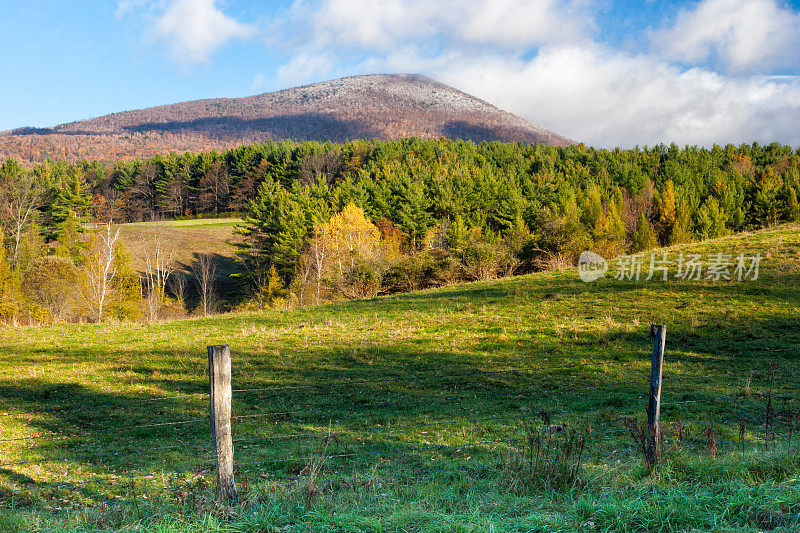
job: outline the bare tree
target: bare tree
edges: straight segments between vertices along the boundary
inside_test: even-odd
[[[174,259],[175,249],[167,250],[159,236],[152,243],[142,242],[145,256],[145,272],[144,287],[149,321],[156,320],[166,300],[166,286],[176,267]]]
[[[299,174],[301,182],[305,185],[314,186],[319,178],[324,177],[327,184],[332,185],[336,181],[342,170],[343,166],[343,159],[336,151],[328,150],[327,152],[311,154],[306,157],[300,165]]]
[[[105,307],[112,289],[116,274],[115,253],[116,246],[119,236],[119,227],[114,231],[110,220],[94,235],[89,247],[81,292],[81,296],[95,319],[99,322],[103,321]]]
[[[132,218],[137,221],[156,220],[158,212],[159,182],[162,172],[160,166],[150,161],[145,161],[141,166],[138,173],[134,177],[134,182],[126,193],[126,204]]]
[[[28,227],[34,220],[36,211],[42,202],[45,191],[40,181],[33,173],[7,162],[0,172],[0,221],[13,239],[12,266],[16,267],[18,258],[20,243]]]
[[[316,291],[315,298],[315,304],[320,304],[322,299],[322,285],[326,275],[326,271],[330,260],[329,248],[331,247],[330,239],[331,241],[330,231],[327,224],[315,224],[313,237],[309,243],[308,256],[310,268],[315,278],[315,287]]]
[[[221,210],[227,209],[230,191],[230,176],[224,163],[220,161],[216,161],[210,165],[203,177],[198,185],[199,194],[197,200],[197,206],[200,211],[217,213]]]
[[[207,316],[215,311],[217,301],[217,297],[215,287],[215,280],[217,264],[215,257],[212,254],[202,253],[197,255],[196,260],[192,266],[192,270],[196,280],[200,297],[200,309],[202,310],[203,316]]]
[[[242,254],[240,263],[246,272],[245,277],[249,285],[253,295],[257,298],[260,310],[265,309],[265,297],[269,282],[270,268],[270,258],[264,254],[256,253]]]
[[[181,308],[182,309],[186,309],[186,302],[185,298],[187,283],[187,278],[183,271],[177,270],[170,279],[169,284],[170,290]]]
[[[630,238],[636,232],[640,218],[643,214],[649,220],[653,220],[654,208],[654,204],[653,200],[654,194],[654,185],[652,181],[648,181],[646,185],[638,193],[632,194],[623,189],[623,203],[621,216],[624,222],[626,229],[626,233]]]

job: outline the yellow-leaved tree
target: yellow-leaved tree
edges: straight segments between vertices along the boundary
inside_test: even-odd
[[[351,203],[347,205],[341,213],[332,216],[327,225],[333,259],[338,270],[339,276],[345,276],[348,271],[356,267],[359,262],[375,260],[380,256],[380,232],[376,226],[365,217],[363,210]]]
[[[11,321],[17,318],[18,310],[18,306],[15,296],[14,285],[14,281],[7,259],[5,246],[3,245],[4,235],[0,229],[0,320],[4,321]]]
[[[380,231],[365,215],[363,210],[351,203],[346,206],[341,213],[333,215],[329,221],[315,224],[314,231],[300,264],[300,270],[296,279],[301,286],[295,286],[295,293],[309,294],[315,303],[338,297],[355,298],[374,296],[379,292],[385,254]]]

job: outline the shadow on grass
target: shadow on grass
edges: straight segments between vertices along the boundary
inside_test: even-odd
[[[271,458],[301,457],[329,425],[354,440],[341,446],[347,451],[379,446],[412,456],[424,426],[436,421],[455,433],[471,426],[476,440],[506,437],[510,427],[542,410],[566,418],[592,417],[593,423],[610,427],[619,415],[644,412],[650,344],[646,323],[634,331],[617,327],[568,333],[562,339],[548,330],[539,338],[533,330],[503,338],[495,326],[476,326],[467,346],[454,351],[428,340],[427,345],[379,337],[367,344],[354,346],[340,340],[299,348],[295,339],[286,339],[297,363],[287,364],[273,356],[275,346],[285,346],[281,338],[246,352],[234,345],[234,389],[268,389],[234,394],[235,434],[252,439],[236,446],[241,457],[268,465]],[[10,438],[42,434],[45,438],[2,442],[3,462],[49,460],[81,475],[123,475],[127,473],[167,472],[181,468],[209,469],[211,445],[207,419],[207,380],[197,368],[204,366],[205,353],[187,359],[170,350],[125,347],[127,364],[116,363],[103,346],[72,348],[45,347],[29,351],[25,357],[51,361],[105,361],[104,371],[125,375],[119,387],[158,391],[147,393],[102,390],[87,383],[57,383],[57,377],[0,381],[0,406],[30,418],[22,423],[3,425]],[[735,416],[728,398],[733,397],[738,407],[756,413],[763,408],[761,396],[749,398],[732,391],[753,370],[762,383],[769,363],[781,358],[779,387],[796,397],[800,318],[787,313],[755,320],[730,317],[710,325],[668,324],[666,398],[690,402],[681,407],[666,407],[665,413],[683,416]],[[414,309],[433,310],[453,305],[469,305],[478,310],[483,303],[527,297],[534,306],[543,301],[605,296],[641,290],[641,286],[626,284],[593,287],[556,277],[549,285],[528,290],[522,280],[506,280],[498,286],[450,287],[418,294],[336,304],[295,314],[317,320],[339,312],[367,316],[378,308],[388,314]],[[665,294],[679,311],[690,305],[698,287],[672,284]],[[24,469],[9,465],[0,476],[8,484],[45,487]],[[777,288],[761,288],[760,298],[792,306],[798,297]],[[702,290],[716,298],[742,298],[741,288],[724,285],[703,285]],[[269,327],[280,323],[274,315],[247,317],[248,325]],[[313,435],[309,442],[256,440],[283,434]],[[575,300],[582,315],[597,314],[588,300]],[[669,365],[693,372],[685,382]],[[508,415],[507,421],[480,422],[490,417]],[[285,473],[292,470],[274,465],[275,470]],[[405,423],[410,429],[390,430]]]

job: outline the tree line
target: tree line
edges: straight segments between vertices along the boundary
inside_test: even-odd
[[[800,152],[778,143],[705,148],[668,146],[607,150],[576,145],[564,147],[507,143],[408,139],[399,141],[358,140],[342,143],[290,142],[251,144],[220,152],[184,153],[114,163],[49,161],[26,169],[10,158],[0,166],[0,221],[3,231],[6,278],[24,286],[24,274],[36,265],[59,257],[77,266],[88,264],[84,256],[93,239],[84,234],[89,223],[126,222],[242,213],[244,220],[238,228],[240,262],[254,302],[261,306],[284,302],[302,304],[409,290],[462,280],[478,280],[571,264],[582,250],[591,249],[605,256],[709,238],[800,219]],[[37,300],[20,287],[21,297]]]

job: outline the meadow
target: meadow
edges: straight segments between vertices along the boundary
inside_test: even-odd
[[[239,238],[234,232],[234,227],[241,222],[241,218],[205,218],[201,219],[165,220],[119,224],[119,238],[130,255],[132,268],[138,272],[146,272],[146,257],[148,253],[152,254],[157,242],[167,254],[172,254],[174,267],[189,281],[186,288],[186,303],[193,307],[197,305],[199,296],[192,269],[196,264],[199,255],[204,254],[213,257],[216,267],[214,278],[214,284],[221,297],[220,307],[226,309],[244,301],[247,292],[242,286],[242,280],[235,276],[243,273],[242,267],[236,260],[236,248],[233,243]]]
[[[233,232],[234,226],[242,220],[238,218],[173,220],[119,224],[120,238],[131,255],[132,265],[138,271],[144,270],[145,248],[152,245],[155,240],[160,240],[165,250],[175,252],[174,259],[187,272],[198,253],[214,254],[223,263],[233,263],[235,256],[235,247],[229,243],[236,238]]]
[[[666,249],[669,254],[760,253],[762,257],[757,281],[618,280],[607,277],[584,284],[574,268],[397,295],[304,308],[143,324],[70,324],[0,329],[0,531],[617,531],[796,531],[800,526],[800,437],[796,434],[800,401],[800,226],[794,224]],[[217,501],[208,415],[207,344],[230,344],[233,357],[233,428],[240,502],[230,507]],[[667,324],[662,416],[667,434],[662,458],[650,474],[621,418],[644,419],[650,361],[649,324]],[[541,445],[544,465],[532,466],[528,453]]]

